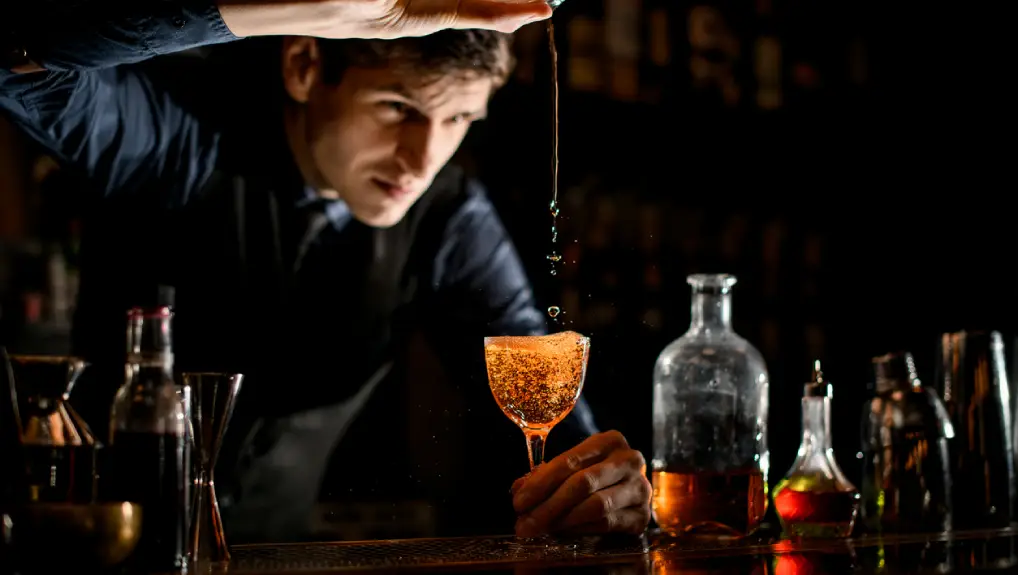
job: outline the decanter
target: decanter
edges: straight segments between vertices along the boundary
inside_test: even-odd
[[[674,535],[686,534],[705,536],[746,536],[758,528],[767,510],[767,476],[769,464],[767,425],[769,377],[764,360],[757,349],[732,329],[731,290],[737,278],[724,274],[690,275],[687,280],[692,289],[692,320],[687,332],[665,348],[657,359],[654,371],[652,484],[654,488],[653,507],[655,518],[662,530]]]
[[[846,537],[851,534],[859,508],[859,492],[845,476],[835,460],[831,438],[831,415],[832,385],[824,379],[819,360],[814,363],[812,380],[805,385],[802,401],[802,438],[797,456],[790,470],[777,485],[774,492],[774,505],[786,535],[797,538],[813,537],[824,538]]]

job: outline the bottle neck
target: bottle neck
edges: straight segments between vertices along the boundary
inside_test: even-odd
[[[153,360],[148,358],[135,357],[128,360],[129,368],[132,378],[136,383],[146,387],[153,387],[164,384],[174,384],[174,371],[172,358],[172,354],[169,359],[163,358]]]
[[[704,291],[694,290],[692,297],[691,318],[691,330],[722,331],[731,331],[731,294],[714,291]]]
[[[172,348],[172,331],[171,327],[172,313],[165,307],[152,310],[133,309],[129,315],[127,335],[127,362],[136,381],[145,385],[155,385],[161,382],[173,382],[174,358]]]
[[[827,452],[832,451],[830,423],[830,399],[826,397],[804,397],[802,401],[802,422],[803,434],[800,452],[807,450],[815,452]]]

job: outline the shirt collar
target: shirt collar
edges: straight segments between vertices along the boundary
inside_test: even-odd
[[[316,206],[324,212],[333,228],[338,231],[343,229],[349,223],[353,216],[347,204],[341,200],[328,199],[320,197],[315,189],[309,186],[304,186],[303,191],[297,202],[297,207],[302,208]]]

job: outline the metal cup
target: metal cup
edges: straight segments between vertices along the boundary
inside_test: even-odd
[[[1008,527],[1011,523],[1015,489],[1015,476],[1012,440],[1010,395],[1002,339],[1000,332],[982,332],[963,331],[942,334],[937,350],[936,377],[937,388],[952,420],[955,436],[951,444],[952,473],[954,486],[954,523],[956,528]]]
[[[219,563],[229,561],[230,556],[214,487],[214,469],[225,433],[234,408],[236,398],[244,375],[219,373],[183,373],[184,384],[191,388],[191,432],[196,460],[196,496],[192,511],[191,532],[192,541],[191,558],[196,563]]]

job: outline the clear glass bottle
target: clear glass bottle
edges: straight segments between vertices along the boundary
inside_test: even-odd
[[[171,327],[172,313],[168,306],[153,308],[133,308],[128,314],[126,381],[117,392],[111,411],[111,430],[109,464],[107,471],[108,499],[141,503],[143,511],[142,535],[131,561],[132,568],[149,572],[186,571],[187,539],[189,516],[189,495],[191,483],[190,448],[186,433],[189,405],[188,388],[180,392],[174,382]]]
[[[767,428],[769,378],[764,360],[756,348],[732,330],[731,289],[737,278],[724,274],[697,274],[686,278],[692,289],[692,320],[687,332],[664,349],[657,360],[654,371],[652,483],[654,487],[653,510],[658,525],[668,533],[713,536],[745,536],[759,528],[767,507],[767,478],[769,463]]]
[[[802,438],[797,457],[788,473],[777,485],[774,491],[775,508],[785,533],[792,537],[811,537],[832,538],[850,536],[859,508],[859,492],[845,476],[835,460],[831,439],[831,420],[830,411],[832,392],[831,384],[824,380],[819,361],[815,361],[812,382],[805,384],[802,402]]]

